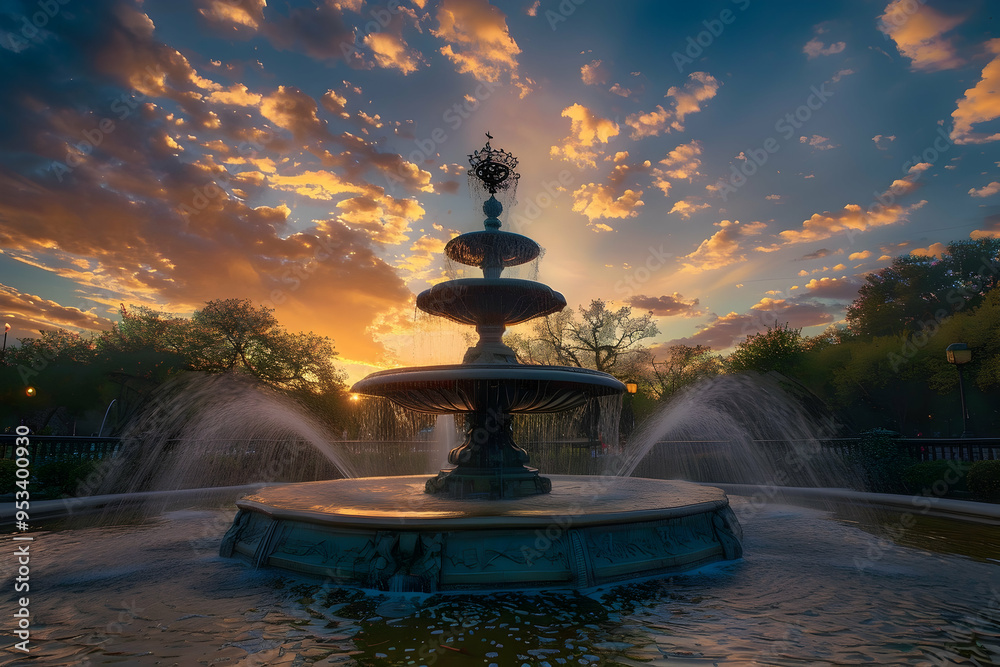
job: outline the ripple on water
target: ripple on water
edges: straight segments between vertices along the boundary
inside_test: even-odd
[[[96,527],[35,533],[32,555],[33,654],[35,664],[68,665],[98,664],[366,665],[649,665],[762,664],[766,665],[1000,663],[1000,568],[996,564],[900,546],[885,549],[876,561],[866,561],[870,535],[817,509],[764,507],[743,514],[747,553],[742,561],[719,563],[686,575],[611,587],[582,594],[559,592],[429,595],[364,593],[272,571],[256,571],[216,555],[217,541],[207,534],[230,520],[232,511],[182,511],[137,527]],[[21,656],[0,657],[0,665],[21,664]]]

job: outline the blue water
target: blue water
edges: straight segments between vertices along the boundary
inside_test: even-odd
[[[561,593],[466,595],[370,594],[270,571],[253,571],[237,561],[217,557],[218,542],[233,517],[233,510],[199,509],[170,512],[144,524],[37,531],[32,548],[31,608],[34,614],[31,656],[4,654],[0,665],[31,664],[60,665],[497,665],[876,665],[1000,664],[1000,563],[988,559],[993,545],[1000,544],[1000,529],[958,523],[970,556],[948,553],[948,540],[911,531],[903,542],[934,548],[903,546],[878,536],[878,528],[820,510],[778,505],[755,508],[733,497],[746,537],[745,558],[681,576],[577,594]],[[0,573],[10,582],[13,558],[0,558]],[[7,586],[5,608],[12,608],[12,586]]]

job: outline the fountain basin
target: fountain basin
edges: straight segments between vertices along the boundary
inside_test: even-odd
[[[353,392],[384,397],[407,409],[430,414],[458,414],[491,408],[506,413],[547,413],[564,411],[581,406],[590,398],[621,394],[625,389],[624,384],[608,374],[577,367],[488,364],[458,364],[394,369],[373,373],[352,386]]]
[[[723,491],[686,482],[599,476],[552,476],[552,493],[533,497],[529,504],[515,500],[458,500],[423,494],[425,476],[344,479],[270,487],[237,501],[239,512],[220,549],[222,557],[237,556],[257,566],[269,566],[327,578],[331,583],[386,590],[491,590],[507,588],[583,589],[612,582],[684,571],[717,561],[740,558],[742,531]]]
[[[478,326],[485,325],[504,326],[517,324],[560,311],[566,306],[566,300],[560,293],[541,283],[528,280],[508,278],[463,278],[439,283],[419,294],[417,298],[417,307],[423,311],[461,324]]]

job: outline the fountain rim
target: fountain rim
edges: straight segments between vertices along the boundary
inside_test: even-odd
[[[519,364],[449,364],[445,365],[402,367],[373,372],[353,385],[352,393],[366,394],[361,386],[370,381],[379,380],[399,375],[399,381],[405,381],[404,376],[409,379],[420,374],[419,381],[452,381],[461,382],[479,380],[483,381],[496,380],[525,380],[577,382],[583,384],[601,385],[610,389],[617,389],[622,394],[626,388],[623,383],[609,374],[591,369],[571,366]],[[595,380],[593,382],[581,382],[581,376]]]

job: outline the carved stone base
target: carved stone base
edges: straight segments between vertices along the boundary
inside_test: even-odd
[[[518,468],[495,470],[470,469],[463,467],[442,470],[436,477],[428,480],[425,485],[425,492],[457,499],[468,498],[515,498],[550,493],[552,485],[548,478],[539,475],[537,469],[522,466]]]
[[[274,567],[324,578],[333,584],[399,591],[530,589],[581,589],[638,578],[690,570],[712,562],[742,557],[742,530],[722,490],[676,481],[590,476],[552,476],[553,491],[527,500],[450,499],[423,493],[423,476],[348,479],[270,487],[237,502],[240,511],[220,547],[221,556],[240,558],[257,567]]]

